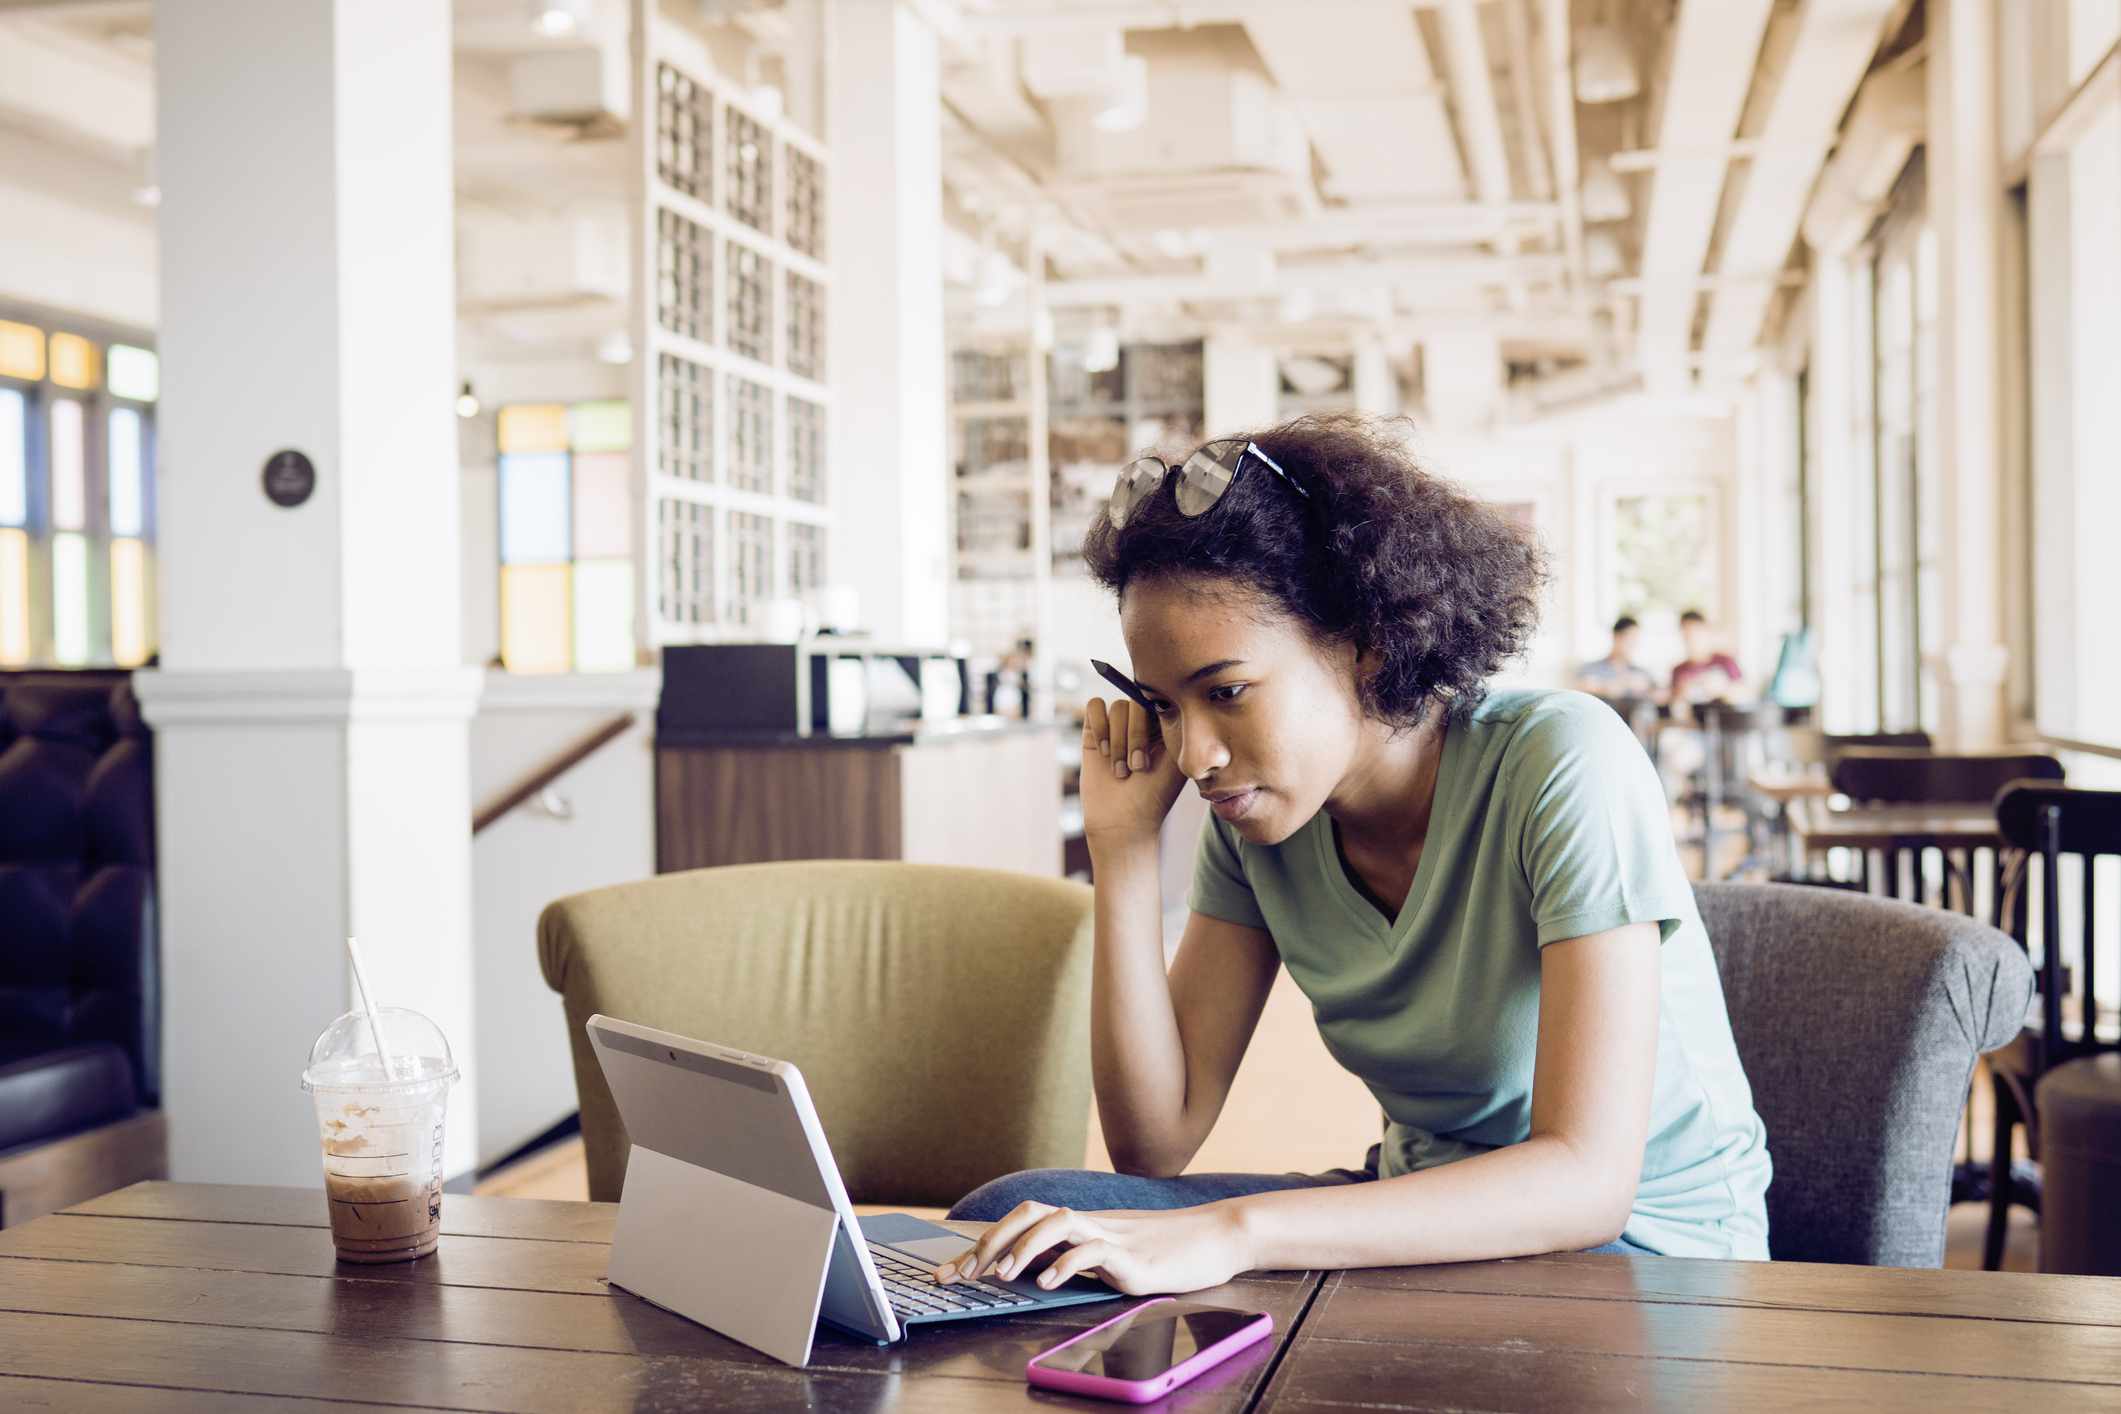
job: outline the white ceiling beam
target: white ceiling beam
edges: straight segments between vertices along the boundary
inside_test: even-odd
[[[1563,240],[1572,293],[1579,310],[1587,308],[1588,287],[1580,190],[1580,168],[1572,77],[1572,38],[1569,0],[1542,0],[1541,53],[1548,94],[1549,118],[1553,128],[1551,149],[1557,193],[1561,204]]]
[[[1502,0],[1501,13],[1505,30],[1511,100],[1523,142],[1530,195],[1542,202],[1553,198],[1552,170],[1533,84],[1538,52],[1533,47],[1527,9],[1528,0]]]
[[[1310,8],[1283,0],[1070,0],[1064,5],[1054,5],[1051,0],[1031,0],[1031,4],[962,13],[962,25],[966,34],[1034,36],[1069,31],[1125,29],[1183,29],[1212,24],[1249,23],[1279,10]],[[1391,13],[1438,8],[1451,0],[1332,0],[1337,7]]]
[[[91,147],[116,155],[133,155],[151,147],[154,141],[154,91],[151,67],[125,58],[113,50],[79,38],[43,19],[10,19],[0,23],[0,118],[70,143]]]
[[[1558,215],[1557,207],[1541,203],[1514,203],[1497,206],[1457,202],[1362,204],[1330,209],[1297,222],[1218,226],[1200,229],[1195,235],[1202,244],[1254,245],[1282,251],[1358,246],[1415,245],[1459,245],[1491,242],[1510,236],[1528,236],[1551,232]]]
[[[1254,5],[1241,14],[1249,37],[1279,89],[1302,119],[1336,194],[1355,200],[1384,198],[1463,199],[1467,193],[1466,176],[1426,42],[1412,9],[1404,4],[1379,5],[1366,0],[1311,0],[1303,4]]]
[[[1695,155],[1703,144],[1723,144],[1734,134],[1748,92],[1773,0],[1683,0],[1674,30],[1655,146],[1673,155],[1656,166],[1644,230],[1641,269],[1656,274],[1642,301],[1638,349],[1646,379],[1653,391],[1675,391],[1685,386],[1697,292],[1691,278],[1701,272],[1713,230],[1727,168],[1726,157]]]
[[[1341,260],[1314,266],[1282,266],[1256,277],[1246,272],[1193,272],[1082,278],[1047,282],[1047,304],[1056,308],[1082,305],[1259,298],[1301,290],[1315,293],[1386,288],[1450,288],[1552,279],[1559,274],[1560,261],[1548,256],[1495,257],[1483,255],[1433,260],[1401,261]]]
[[[1882,26],[1895,0],[1807,0],[1798,18],[1795,38],[1759,136],[1760,142],[1722,247],[1721,267],[1724,272],[1770,269],[1784,262],[1840,120],[1882,39]],[[1716,290],[1703,340],[1703,350],[1715,359],[1745,351],[1757,340],[1774,288],[1754,281]]]
[[[1508,158],[1501,127],[1499,104],[1482,35],[1477,0],[1448,0],[1440,15],[1447,64],[1461,127],[1461,134],[1478,201],[1497,205],[1510,199]]]

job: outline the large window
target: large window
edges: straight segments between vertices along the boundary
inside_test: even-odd
[[[2121,280],[2114,257],[2115,231],[2121,231],[2121,95],[2099,101],[2074,124],[2066,140],[2042,145],[2028,164],[2029,393],[2034,493],[2032,570],[2034,583],[2035,710],[2040,729],[2056,737],[2121,748],[2121,655],[2113,647],[2113,606],[2121,601],[2121,556],[2113,549],[2114,528],[2121,523]]]
[[[0,666],[138,666],[154,652],[153,602],[154,484],[154,413],[160,371],[151,350],[40,321],[0,319]]]
[[[1878,238],[1873,273],[1874,377],[1876,464],[1874,542],[1878,725],[1882,730],[1935,729],[1938,701],[1934,658],[1940,648],[1943,610],[1938,566],[1942,547],[1942,519],[1931,445],[1936,361],[1937,260],[1935,235],[1924,214],[1923,163],[1918,155],[1903,176]]]

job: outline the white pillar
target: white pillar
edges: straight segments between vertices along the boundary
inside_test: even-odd
[[[1401,410],[1400,388],[1385,347],[1374,339],[1357,340],[1353,350],[1352,388],[1354,404],[1358,411],[1380,417],[1397,416]]]
[[[2002,639],[2001,455],[1998,230],[2003,198],[1998,150],[1997,19],[1993,0],[1936,0],[1928,12],[1929,214],[1938,242],[1937,376],[1932,447],[1944,512],[1944,613],[1946,638],[1937,667],[1942,699],[1939,720],[1944,741],[1965,748],[2002,743],[2008,734],[2003,688],[2008,658]]]
[[[1862,375],[1854,355],[1855,323],[1861,317],[1849,263],[1841,252],[1815,250],[1812,300],[1811,374],[1816,460],[1812,473],[1811,520],[1812,571],[1810,615],[1816,630],[1822,690],[1818,721],[1827,732],[1849,732],[1867,729],[1875,712],[1874,700],[1858,700],[1855,642],[1850,631],[1854,613],[1851,589],[1855,556],[1853,498],[1868,428],[1853,393]]]
[[[473,1053],[466,721],[477,697],[477,670],[460,667],[451,132],[451,35],[448,6],[205,0],[156,9],[162,319],[161,668],[135,679],[156,739],[165,1083],[174,1179],[321,1185],[316,1128],[297,1080],[314,1034],[352,1004],[343,938],[359,934],[381,1000],[415,1006],[442,1025],[461,1063]],[[292,509],[266,499],[260,470],[277,450],[300,450],[315,466],[315,494]],[[445,1162],[452,1175],[472,1166],[478,1077],[468,1072],[453,1100]]]
[[[892,0],[827,0],[825,82],[830,171],[828,251],[834,272],[829,338],[834,365],[830,452],[836,523],[834,577],[858,589],[863,624],[885,641],[940,645],[948,635],[948,452],[941,252],[939,51],[937,37],[920,18]]]
[[[1279,370],[1274,350],[1238,335],[1217,333],[1204,340],[1203,361],[1205,435],[1212,438],[1262,429],[1278,421],[1279,391]]]

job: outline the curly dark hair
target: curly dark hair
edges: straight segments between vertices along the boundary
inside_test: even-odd
[[[1248,467],[1209,511],[1195,518],[1179,513],[1170,479],[1116,529],[1102,509],[1087,533],[1083,552],[1093,578],[1120,598],[1135,581],[1212,579],[1225,581],[1326,643],[1348,642],[1382,660],[1359,687],[1364,713],[1399,730],[1420,724],[1433,703],[1450,716],[1469,710],[1485,696],[1487,679],[1525,648],[1537,623],[1540,595],[1548,577],[1547,556],[1533,532],[1421,467],[1407,443],[1405,420],[1332,413],[1302,417],[1250,435],[1309,495],[1301,498],[1266,468]]]

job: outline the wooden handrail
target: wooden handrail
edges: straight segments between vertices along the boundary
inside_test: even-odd
[[[474,837],[525,802],[542,793],[560,777],[613,740],[627,732],[636,722],[637,714],[628,712],[612,718],[540,769],[483,808],[474,812],[471,829]]]

